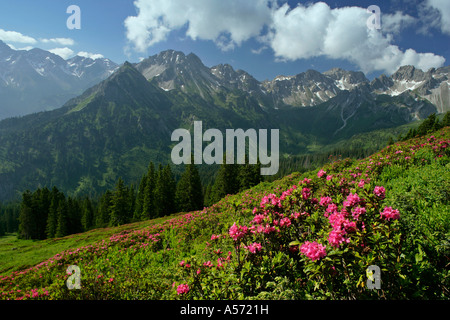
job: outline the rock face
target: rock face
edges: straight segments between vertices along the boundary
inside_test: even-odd
[[[449,102],[450,98],[449,91],[449,73],[450,69],[448,66],[436,69],[432,68],[426,72],[423,71],[412,66],[401,66],[394,74],[389,77],[383,75],[371,82],[372,89],[377,94],[387,94],[391,96],[396,96],[408,91],[415,95],[418,98],[426,99],[436,106],[438,113],[443,113],[450,110]]]

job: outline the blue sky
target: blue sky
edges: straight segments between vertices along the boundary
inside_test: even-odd
[[[312,68],[322,72],[337,66],[349,70],[362,70],[370,79],[382,73],[391,74],[401,65],[410,64],[423,69],[447,65],[450,58],[450,0],[396,0],[388,1],[374,0],[294,1],[240,0],[109,0],[17,0],[0,2],[0,39],[17,49],[27,49],[37,47],[54,52],[66,58],[79,54],[95,57],[101,55],[118,63],[126,61],[134,62],[167,49],[181,50],[187,54],[193,51],[209,67],[221,63],[229,63],[236,69],[244,69],[259,80],[272,79],[278,75],[294,75]],[[66,11],[70,5],[78,5],[81,11],[81,29],[67,29],[66,22],[70,15]],[[371,4],[380,7],[380,29],[368,29],[366,22],[372,15],[366,10]]]

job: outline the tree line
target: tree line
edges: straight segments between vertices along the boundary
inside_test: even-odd
[[[441,122],[434,112],[430,115],[416,128],[411,128],[404,137],[401,135],[398,136],[398,141],[405,141],[416,137],[420,137],[440,129],[447,126],[450,126],[450,111],[447,111],[443,118]],[[391,139],[388,144],[392,144],[394,143]]]
[[[24,192],[19,206],[15,205],[15,215],[11,213],[7,216],[16,221],[16,225],[10,227],[5,232],[18,231],[18,236],[23,239],[43,239],[59,237],[103,227],[114,226],[166,216],[178,212],[186,212],[200,210],[205,206],[215,203],[228,194],[233,194],[251,187],[262,181],[260,173],[260,164],[250,165],[222,164],[217,173],[214,182],[203,188],[197,167],[193,164],[186,165],[180,178],[176,181],[170,164],[155,166],[151,161],[148,169],[141,179],[138,185],[127,185],[120,177],[115,185],[114,189],[105,191],[101,196],[95,199],[87,197],[79,198],[67,196],[55,186],[51,190],[46,187],[39,188],[33,192],[28,190]],[[0,219],[0,230],[6,224]]]
[[[12,233],[17,231],[19,224],[18,219],[20,211],[20,202],[10,202],[12,203],[4,204],[0,203],[0,237],[8,233]]]

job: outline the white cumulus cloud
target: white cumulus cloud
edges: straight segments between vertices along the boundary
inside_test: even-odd
[[[186,29],[186,35],[194,40],[198,39],[214,41],[221,50],[229,50],[252,38],[260,42],[263,48],[272,48],[276,61],[306,59],[314,57],[324,57],[334,59],[343,59],[353,62],[364,72],[383,71],[389,74],[395,72],[401,65],[410,64],[425,70],[431,67],[441,67],[445,61],[443,57],[430,53],[419,53],[412,49],[402,50],[394,43],[394,36],[403,29],[417,23],[416,19],[401,12],[390,14],[381,14],[381,30],[369,29],[366,23],[372,14],[365,8],[353,6],[333,9],[323,2],[300,4],[293,8],[286,3],[280,6],[274,1],[257,0],[253,1],[227,0],[175,0],[171,1],[159,0],[136,0],[137,15],[127,17],[125,23],[127,38],[137,51],[142,52],[154,44],[165,41],[171,31]],[[448,0],[426,0],[444,12],[444,2],[450,3]],[[254,54],[260,52],[253,49]]]
[[[37,40],[29,36],[23,35],[22,33],[14,31],[8,31],[1,29],[0,30],[0,40],[7,42],[22,43],[29,44],[33,44],[37,43]]]
[[[138,12],[137,16],[130,16],[126,18],[125,23],[127,38],[134,46],[137,51],[144,52],[148,47],[165,40],[170,32],[183,27],[187,27],[186,35],[193,39],[211,40],[216,42],[223,49],[230,49],[248,39],[259,35],[264,25],[270,20],[271,12],[266,0],[243,1],[239,0],[192,0],[188,1],[182,0],[167,1],[163,0],[138,0],[134,2]]]
[[[41,42],[46,43],[52,43],[65,46],[70,46],[74,45],[75,41],[73,39],[69,38],[52,38],[50,39],[40,39]]]
[[[440,28],[442,32],[450,35],[450,1],[448,0],[427,0],[426,5],[435,9],[439,12],[440,16]]]
[[[393,33],[399,32],[401,28],[414,23],[414,18],[398,13],[391,15],[381,16],[381,30],[369,29],[367,25],[367,21],[371,15],[365,8],[355,7],[347,7],[332,9],[322,1],[308,6],[299,5],[292,9],[286,4],[274,11],[269,40],[269,42],[277,57],[292,60],[323,56],[334,59],[344,59],[352,62],[359,66],[362,71],[367,73],[375,70],[379,70],[389,73],[394,73],[401,65],[410,64],[425,70],[431,67],[439,67],[444,64],[445,59],[432,53],[418,53],[412,49],[401,51],[393,42]]]
[[[102,58],[104,58],[105,57],[101,54],[97,54],[81,51],[77,53],[77,55],[82,57],[89,58],[94,60]]]
[[[57,55],[61,56],[65,60],[70,58],[74,56],[75,55],[73,50],[69,48],[65,47],[61,48],[56,48],[48,50],[50,52]]]
[[[7,44],[11,49],[16,50],[23,50],[28,51],[34,48],[32,47],[34,46],[27,46],[19,48],[16,48],[14,45],[10,44],[7,43]]]

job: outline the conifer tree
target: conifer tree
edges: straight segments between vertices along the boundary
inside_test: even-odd
[[[450,111],[447,111],[443,118],[442,123],[442,127],[450,126]]]
[[[112,192],[108,189],[102,196],[99,203],[97,212],[96,221],[96,226],[99,227],[104,227],[108,225],[110,220],[110,215],[112,204]]]
[[[171,169],[170,165],[168,164],[163,168],[160,163],[158,170],[154,195],[155,199],[155,205],[156,217],[164,216],[175,212],[175,192],[176,186],[174,178]]]
[[[87,231],[91,229],[93,227],[94,223],[94,211],[93,206],[91,200],[87,197],[86,197],[83,202],[83,206],[82,213],[83,211],[81,223],[83,227],[83,231]]]
[[[141,220],[150,219],[153,217],[156,217],[155,208],[155,189],[157,177],[155,171],[153,162],[150,162],[149,168],[147,174],[146,181],[144,189],[143,204],[142,211]]]
[[[210,199],[211,195],[211,191],[212,187],[211,184],[208,184],[205,190],[204,195],[204,204],[205,206],[209,206],[211,205],[211,201]]]
[[[128,189],[128,221],[132,221],[134,217],[134,214],[136,202],[136,198],[135,189],[133,185],[131,183],[131,185]]]
[[[23,239],[32,239],[33,232],[35,221],[35,216],[33,215],[32,202],[32,195],[31,191],[27,190],[22,194],[22,198],[21,207],[19,218],[19,237]]]
[[[56,230],[55,237],[61,237],[65,236],[69,234],[68,221],[68,205],[66,201],[60,201],[59,204],[57,212],[57,226]]]
[[[226,164],[225,155],[223,161],[220,167],[218,172],[214,183],[211,190],[211,194],[210,199],[212,204],[217,202],[225,196],[229,194],[234,194],[238,192],[240,188],[238,178],[238,168],[236,164]]]
[[[140,184],[139,185],[135,203],[134,216],[133,216],[136,221],[144,219],[143,214],[145,190],[147,183],[148,178],[146,174],[142,177]]]
[[[203,208],[203,202],[204,204],[202,186],[199,174],[195,165],[192,160],[191,163],[185,166],[185,170],[177,184],[175,197],[177,205],[177,210],[180,211],[186,212],[198,210]]]
[[[65,197],[63,193],[59,192],[59,190],[55,187],[53,187],[51,193],[51,200],[46,226],[46,234],[47,238],[54,238],[56,233],[57,226],[58,220],[58,209],[60,201],[65,201]]]
[[[67,229],[67,234],[71,234],[78,233],[82,231],[81,216],[82,218],[81,213],[82,207],[78,199],[72,198],[73,197],[68,197],[67,202],[67,219],[68,217],[67,225],[68,231]]]
[[[247,163],[242,165],[239,165],[238,170],[238,175],[237,180],[239,183],[239,191],[245,190],[250,188],[258,184],[262,181],[262,178],[260,172],[261,165],[259,161],[258,160],[257,164],[251,164]]]
[[[33,239],[41,239],[41,240],[46,238],[46,228],[48,213],[50,207],[51,201],[51,195],[49,189],[45,187],[41,189],[37,189],[33,195],[33,202],[34,212],[36,224],[35,227],[35,233]]]
[[[124,182],[120,177],[117,183],[114,194],[112,200],[111,212],[110,225],[115,226],[121,225],[129,222],[130,210],[128,196],[129,192],[124,184]]]

